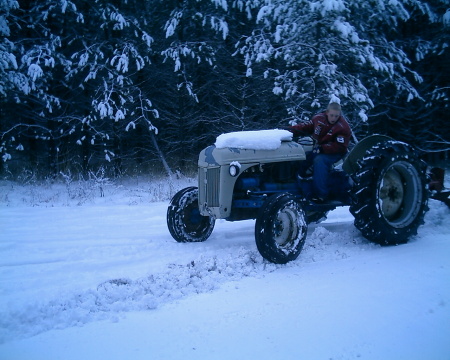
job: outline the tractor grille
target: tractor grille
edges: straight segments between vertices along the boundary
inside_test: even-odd
[[[219,207],[220,173],[220,168],[211,168],[206,170],[206,173],[204,168],[199,168],[199,195],[200,201],[206,200],[205,201],[208,207]]]

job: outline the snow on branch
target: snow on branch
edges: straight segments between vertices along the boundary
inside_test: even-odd
[[[443,17],[443,22],[444,26],[449,27],[450,27],[450,9],[447,9],[447,10]]]
[[[37,64],[32,64],[28,67],[28,71],[27,73],[28,75],[32,80],[34,82],[39,78],[43,76],[44,73],[41,67]]]

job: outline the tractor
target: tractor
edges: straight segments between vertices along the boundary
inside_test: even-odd
[[[333,166],[329,180],[330,196],[324,203],[317,203],[311,200],[312,186],[312,177],[300,177],[298,171],[308,152],[313,150],[314,144],[311,137],[293,138],[290,132],[279,129],[229,133],[227,141],[209,146],[200,152],[198,162],[198,186],[182,189],[173,196],[167,209],[167,223],[170,234],[177,242],[201,242],[207,240],[213,231],[216,219],[231,221],[255,219],[255,239],[258,250],[262,257],[273,263],[284,264],[297,258],[304,245],[309,224],[325,220],[327,213],[341,206],[347,206],[354,219],[354,225],[368,241],[384,245],[394,245],[406,243],[417,231],[428,208],[428,197],[432,197],[445,202],[450,206],[449,192],[443,191],[443,173],[435,169],[431,175],[427,174],[427,166],[416,149],[407,144],[383,135],[372,135],[356,143],[343,160]],[[248,141],[251,135],[264,140],[255,146]],[[276,146],[264,146],[265,141],[271,145],[275,139]]]

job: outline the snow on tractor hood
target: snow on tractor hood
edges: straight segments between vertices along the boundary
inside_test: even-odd
[[[241,164],[258,163],[266,163],[284,161],[296,161],[305,159],[305,152],[302,146],[292,140],[292,135],[288,130],[269,130],[234,132],[221,135],[217,137],[215,144],[204,149],[199,155],[198,165],[202,167],[224,165],[237,161]]]
[[[286,130],[274,129],[272,130],[248,131],[226,133],[217,137],[215,145],[217,149],[228,148],[232,148],[254,150],[274,150],[278,149],[283,141],[292,141],[292,133]]]

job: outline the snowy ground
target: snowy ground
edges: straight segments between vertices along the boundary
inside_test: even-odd
[[[367,242],[353,226],[353,219],[346,208],[335,210],[324,223],[310,226],[306,246],[298,259],[286,265],[273,265],[263,260],[256,249],[253,232],[254,221],[230,223],[218,221],[210,240],[196,244],[178,244],[170,237],[165,223],[167,183],[153,181],[122,184],[80,184],[25,186],[0,182],[0,360],[39,359],[134,359],[320,359],[449,360],[450,355],[450,210],[444,204],[431,200],[425,224],[408,244],[395,247],[381,247]],[[175,184],[177,188],[189,185],[189,180]],[[105,197],[99,197],[101,187]]]

